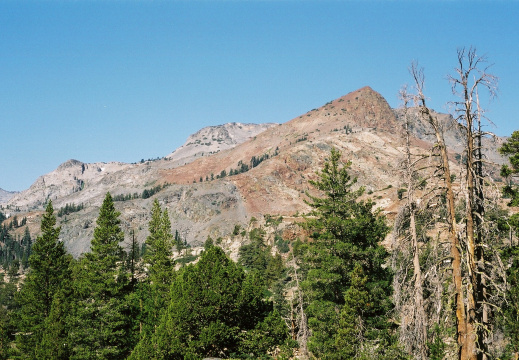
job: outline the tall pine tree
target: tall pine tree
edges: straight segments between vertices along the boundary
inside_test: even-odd
[[[318,180],[309,182],[324,194],[323,198],[308,194],[310,201],[306,202],[313,208],[312,215],[305,224],[313,239],[303,250],[301,266],[306,273],[306,278],[302,285],[309,302],[307,307],[309,328],[313,331],[309,343],[309,349],[315,356],[325,359],[338,359],[342,357],[341,352],[343,341],[338,336],[346,336],[344,332],[339,332],[341,320],[340,311],[345,306],[349,307],[343,311],[342,319],[352,318],[359,314],[355,321],[358,326],[349,330],[349,334],[355,333],[369,344],[370,340],[377,342],[386,337],[388,328],[387,315],[392,306],[390,298],[392,276],[388,268],[384,266],[389,253],[379,244],[389,230],[382,215],[373,208],[375,204],[371,201],[358,200],[365,190],[361,187],[355,190],[356,179],[352,179],[347,172],[350,163],[340,164],[341,153],[332,148],[329,160],[325,164],[323,170],[318,173]],[[352,306],[352,301],[362,301],[354,297],[367,291],[369,298],[362,312]],[[352,356],[358,356],[362,345],[358,344],[348,350]],[[364,280],[357,280],[360,275]]]
[[[49,201],[41,223],[41,234],[36,240],[32,248],[29,259],[30,269],[21,288],[18,301],[21,309],[19,313],[19,334],[17,338],[17,345],[24,357],[30,359],[40,358],[38,351],[46,330],[45,323],[50,314],[53,300],[63,284],[70,278],[69,265],[71,258],[66,253],[63,242],[59,241],[60,228],[56,226],[56,217],[54,216],[52,202]]]
[[[129,282],[128,274],[124,273],[123,266],[123,250],[120,244],[124,239],[124,234],[120,227],[119,212],[115,209],[112,197],[108,192],[102,204],[91,244],[91,252],[84,255],[74,269],[74,301],[72,315],[69,320],[71,328],[69,332],[69,340],[71,348],[71,359],[122,359],[126,357],[130,349],[132,337],[130,332],[132,328],[131,310],[127,298],[127,290]]]
[[[141,296],[142,310],[143,328],[141,332],[141,338],[152,334],[159,321],[160,315],[167,306],[169,299],[170,286],[174,277],[174,261],[172,260],[173,238],[171,230],[171,224],[167,209],[163,211],[160,207],[158,200],[155,199],[152,206],[151,217],[149,224],[149,235],[146,240],[146,251],[143,260],[146,269],[147,281],[143,282],[139,284]]]

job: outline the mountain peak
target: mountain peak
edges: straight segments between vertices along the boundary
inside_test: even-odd
[[[204,155],[208,155],[232,148],[252,138],[262,132],[274,126],[279,125],[272,123],[256,124],[233,122],[220,125],[206,127],[189,136],[185,144],[170,154],[165,157],[170,160],[180,162],[189,162]]]
[[[393,133],[398,129],[396,116],[384,97],[369,86],[366,86],[361,88],[329,102],[317,109],[314,109],[301,116],[292,121],[301,122],[303,118],[306,122],[327,120],[325,122],[343,122],[352,127],[379,129],[383,129]]]
[[[70,159],[66,161],[59,165],[58,170],[61,170],[77,166],[80,166],[84,164],[83,162],[74,159]]]

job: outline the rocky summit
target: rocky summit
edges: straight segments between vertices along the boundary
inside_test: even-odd
[[[358,177],[358,186],[364,186],[384,212],[390,216],[395,213],[398,205],[397,190],[401,182],[399,168],[403,153],[402,112],[391,108],[381,95],[369,87],[364,87],[310,111],[282,124],[248,124],[234,123],[205,128],[190,136],[183,146],[160,159],[132,164],[120,163],[86,163],[76,160],[66,161],[51,173],[43,175],[28,189],[9,198],[6,204],[11,209],[18,209],[21,216],[25,216],[32,235],[37,234],[44,205],[50,198],[57,210],[68,205],[83,205],[81,210],[58,218],[62,228],[61,236],[70,252],[75,255],[89,250],[96,218],[106,191],[111,193],[121,214],[123,228],[128,235],[133,229],[139,242],[145,241],[152,202],[155,198],[169,211],[173,228],[191,245],[200,245],[209,235],[213,238],[224,237],[231,233],[235,225],[247,225],[252,217],[261,218],[267,215],[280,215],[290,217],[307,212],[306,192],[314,192],[309,182],[330,154],[330,149],[335,148],[341,151],[343,161],[351,161],[351,175]],[[413,146],[416,151],[428,151],[432,146],[431,130],[414,110]],[[456,147],[461,139],[449,115],[441,115],[446,133],[446,141],[453,152],[451,159],[454,169],[460,171],[460,163],[455,153],[461,146]],[[505,162],[496,150],[503,141],[498,138],[488,138],[484,144],[490,161],[498,165]],[[500,176],[496,165],[494,173],[496,179]],[[1,203],[7,198],[0,191]]]

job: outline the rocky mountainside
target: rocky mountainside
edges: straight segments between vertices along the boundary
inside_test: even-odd
[[[12,192],[4,190],[0,188],[0,204],[4,204],[8,202],[7,201],[17,194],[17,192]]]
[[[271,127],[279,125],[274,123],[256,124],[228,123],[223,125],[206,127],[200,130],[193,135],[189,136],[185,144],[165,157],[177,163],[189,163],[201,156],[214,154],[220,151],[230,149],[250,139]]]
[[[182,238],[195,245],[200,244],[210,235],[213,239],[229,235],[237,224],[246,226],[252,217],[260,219],[268,214],[293,218],[309,209],[304,202],[306,191],[314,192],[308,182],[322,166],[332,147],[338,148],[343,154],[343,160],[352,162],[351,173],[390,217],[395,213],[398,206],[397,190],[400,185],[398,166],[403,152],[400,112],[391,109],[384,97],[366,86],[280,125],[266,124],[258,126],[238,123],[203,129],[189,138],[185,145],[163,159],[136,164],[106,163],[87,164],[74,160],[69,160],[50,173],[41,177],[27,190],[13,197],[8,203],[12,207],[18,207],[25,213],[32,234],[37,233],[44,202],[51,198],[56,210],[68,204],[84,204],[83,210],[59,218],[62,228],[61,236],[69,250],[75,255],[88,250],[100,204],[107,191],[120,201],[116,202],[126,234],[134,229],[140,243],[146,238],[151,202],[156,198],[169,211],[173,229],[178,230]],[[432,146],[427,123],[417,121],[413,129],[416,136],[412,143],[416,151],[425,151]],[[499,163],[504,161],[496,152],[499,141],[487,141],[489,158]],[[460,138],[451,128],[447,137],[453,152]],[[460,171],[459,163],[453,153],[453,169]],[[450,119],[445,116],[445,124]]]

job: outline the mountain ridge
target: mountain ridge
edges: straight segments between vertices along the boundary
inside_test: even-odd
[[[8,191],[1,188],[0,189],[0,204],[8,203],[6,202],[18,193],[19,192],[15,191]]]
[[[109,190],[113,196],[129,199],[115,203],[121,214],[123,229],[127,232],[138,228],[137,240],[142,243],[147,235],[147,223],[152,200],[157,198],[170,214],[173,228],[179,231],[183,239],[192,244],[200,244],[210,235],[213,239],[228,236],[236,224],[246,226],[252,217],[260,218],[268,214],[287,216],[307,212],[309,208],[304,201],[306,192],[316,194],[307,181],[316,177],[315,171],[322,167],[332,147],[341,150],[343,161],[352,161],[350,173],[359,179],[358,184],[375,193],[377,205],[389,216],[396,211],[398,204],[396,190],[399,186],[398,162],[403,153],[403,141],[400,132],[402,122],[398,110],[392,109],[381,95],[368,86],[340,97],[280,125],[268,124],[265,129],[237,144],[232,144],[231,136],[222,131],[226,144],[233,146],[213,153],[207,152],[212,146],[202,144],[204,134],[203,129],[191,136],[184,145],[184,155],[172,159],[168,156],[162,159],[134,164],[112,163],[86,164],[76,160],[68,160],[51,173],[42,176],[27,190],[12,198],[8,203],[29,213],[28,222],[32,227],[30,232],[37,231],[38,217],[46,201],[51,198],[56,209],[68,203],[84,204],[84,209],[61,220],[62,236],[69,251],[76,255],[88,250],[97,212],[105,193]],[[424,150],[432,146],[427,137],[427,124],[417,121],[416,132],[419,137],[413,139],[414,148]],[[145,189],[158,189],[158,193],[146,198],[140,196]],[[460,168],[452,153],[454,170]],[[190,139],[199,139],[199,143],[189,144]],[[236,123],[226,128],[242,126]],[[453,143],[458,138],[453,135]]]

